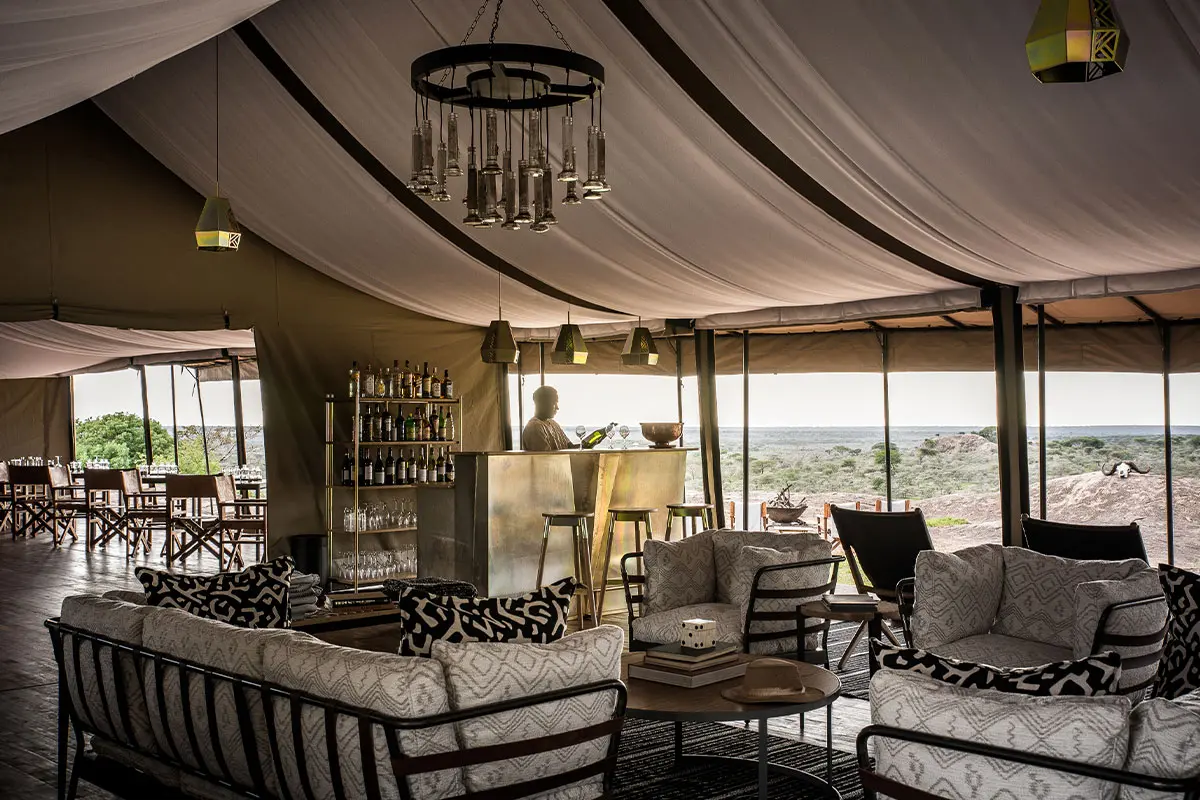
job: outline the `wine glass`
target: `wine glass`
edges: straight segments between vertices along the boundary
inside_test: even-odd
[[[587,431],[586,426],[581,424],[576,426],[575,431],[576,435],[579,439],[581,443]]]
[[[619,429],[619,433],[622,439],[622,449],[627,449],[628,442],[627,441],[628,437],[630,434],[630,428],[626,425],[622,425]]]
[[[614,440],[616,436],[617,432],[615,428],[609,428],[606,433],[606,439],[609,440],[609,449],[615,449],[615,445],[614,445],[612,440]]]

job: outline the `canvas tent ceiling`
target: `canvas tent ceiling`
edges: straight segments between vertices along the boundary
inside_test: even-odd
[[[1040,302],[1125,291],[1161,291],[1200,286],[1200,155],[1190,135],[1200,124],[1200,9],[1186,0],[1122,3],[1121,11],[1134,43],[1127,72],[1090,85],[1042,87],[1029,76],[1022,43],[1038,0],[994,4],[939,0],[905,3],[675,2],[645,0],[652,18],[770,143],[874,229],[959,272],[1022,287],[1022,298]],[[784,180],[678,81],[625,19],[634,2],[574,3],[558,0],[545,6],[575,48],[606,63],[611,195],[605,202],[562,211],[563,224],[546,238],[487,230],[466,235],[537,280],[606,308],[650,318],[697,318],[701,327],[789,326],[908,314],[942,314],[980,306],[977,288],[932,274],[846,227]],[[402,306],[447,319],[483,324],[495,316],[496,273],[435,232],[382,188],[301,108],[237,33],[220,37],[221,187],[248,226],[295,257],[351,286]],[[419,53],[458,41],[479,4],[474,0],[426,2],[283,0],[253,17],[252,25],[343,126],[396,175],[406,175],[413,112],[407,65]],[[198,191],[209,192],[216,178],[216,47],[210,42],[175,56],[99,96],[97,103],[146,149]],[[566,318],[566,304],[505,279],[505,316],[523,328],[553,326]],[[498,37],[556,44],[533,4],[508,4]],[[72,17],[65,11],[36,32],[49,53]],[[575,321],[616,323],[622,316],[576,309]],[[109,83],[125,76],[99,56],[91,66]],[[453,202],[435,208],[456,223],[462,208]],[[46,82],[30,69],[17,82]],[[234,21],[212,13],[218,29]],[[53,82],[31,88],[55,94]]]

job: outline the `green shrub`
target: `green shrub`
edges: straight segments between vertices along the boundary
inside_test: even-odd
[[[926,520],[927,526],[932,528],[941,527],[947,527],[968,524],[968,520],[961,518],[945,516],[931,518]]]

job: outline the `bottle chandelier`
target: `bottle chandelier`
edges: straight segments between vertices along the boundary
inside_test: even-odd
[[[448,179],[465,176],[463,224],[471,227],[519,230],[524,226],[536,233],[547,233],[558,221],[554,213],[554,184],[565,183],[562,205],[579,205],[584,200],[602,200],[607,192],[603,99],[604,68],[599,62],[575,52],[538,0],[531,0],[565,49],[537,45],[494,42],[504,0],[497,0],[488,43],[466,44],[492,0],[484,0],[460,45],[426,53],[412,62],[411,75],[416,114],[412,138],[412,172],[409,188],[430,202],[450,202]],[[587,100],[586,173],[581,174],[576,166],[575,104]],[[553,111],[560,113],[561,153],[559,172],[555,173],[548,153]],[[458,109],[466,109],[466,157],[464,166],[461,152]]]

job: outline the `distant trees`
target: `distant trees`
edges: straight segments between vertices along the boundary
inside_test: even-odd
[[[76,458],[81,461],[107,459],[111,467],[117,469],[129,469],[147,463],[145,450],[143,424],[141,416],[125,412],[117,412],[76,421]],[[179,464],[181,473],[200,474],[205,473],[204,444],[200,427],[180,428],[179,447]],[[171,434],[159,421],[151,419],[150,423],[153,454],[155,463],[170,463],[174,461],[174,444]],[[210,431],[209,458],[212,472],[221,472],[222,466],[219,449],[214,446],[213,435]]]

